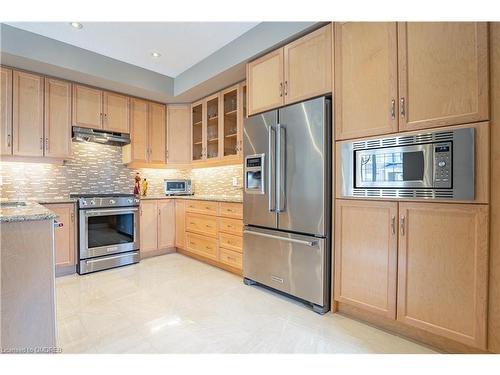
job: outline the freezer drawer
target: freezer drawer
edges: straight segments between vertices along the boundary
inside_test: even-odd
[[[326,239],[293,234],[259,228],[245,227],[243,236],[244,246],[244,254],[243,271],[244,277],[320,306],[328,306],[328,295],[329,295],[327,262],[329,258],[327,254]]]

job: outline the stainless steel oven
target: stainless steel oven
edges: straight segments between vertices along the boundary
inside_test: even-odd
[[[341,173],[342,183],[341,195],[345,197],[379,197],[469,200],[474,200],[474,163],[475,137],[474,128],[464,128],[455,130],[416,134],[348,142],[341,143]]]
[[[120,196],[102,196],[80,197],[78,202],[79,212],[79,258],[78,273],[82,274],[137,262],[139,261],[139,200],[130,195]]]

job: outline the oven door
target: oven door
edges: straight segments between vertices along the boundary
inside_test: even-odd
[[[382,148],[359,150],[355,151],[355,188],[433,188],[433,144],[422,144],[397,147]]]
[[[128,208],[111,208],[80,210],[79,215],[79,235],[80,233],[79,245],[80,259],[85,259],[100,256],[125,252],[139,249],[138,220],[138,207],[130,207]]]

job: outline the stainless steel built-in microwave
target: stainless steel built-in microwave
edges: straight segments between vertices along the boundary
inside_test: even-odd
[[[341,143],[341,195],[345,197],[380,197],[469,200],[474,200],[474,159],[475,137],[474,128],[464,128],[455,130],[416,134]]]

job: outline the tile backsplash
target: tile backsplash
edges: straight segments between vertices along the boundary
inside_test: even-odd
[[[238,184],[242,184],[242,165],[195,169],[130,169],[122,164],[122,153],[120,147],[90,143],[73,143],[74,158],[61,165],[38,163],[0,162],[0,172],[1,198],[14,199],[45,199],[66,198],[71,193],[132,193],[135,173],[139,172],[142,178],[146,178],[149,182],[149,195],[163,195],[163,179],[168,178],[192,178],[196,195],[218,195],[241,196],[242,192],[241,188],[232,186],[232,178],[237,176]]]

